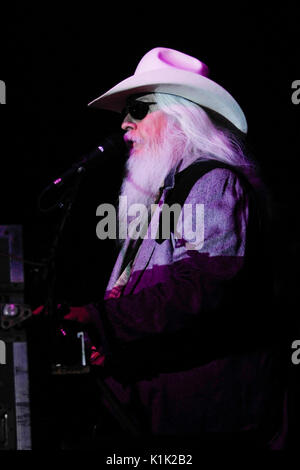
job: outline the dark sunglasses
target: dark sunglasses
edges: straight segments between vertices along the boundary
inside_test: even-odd
[[[130,102],[123,110],[121,114],[123,119],[128,115],[126,114],[130,114],[133,119],[140,120],[144,119],[148,113],[151,105],[157,103],[153,102],[145,102],[137,100]]]

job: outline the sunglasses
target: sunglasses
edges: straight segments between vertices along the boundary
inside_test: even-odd
[[[130,114],[133,119],[140,120],[144,119],[148,113],[151,105],[156,104],[155,102],[145,102],[137,100],[135,100],[128,104],[127,105],[123,110],[121,114],[123,119],[128,115],[126,114]]]

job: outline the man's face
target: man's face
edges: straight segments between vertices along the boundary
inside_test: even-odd
[[[186,143],[184,135],[180,130],[176,121],[167,113],[161,110],[155,102],[158,98],[156,94],[147,94],[136,98],[132,104],[132,98],[128,103],[125,117],[122,124],[122,129],[126,132],[124,137],[130,147],[130,155],[126,163],[126,170],[119,195],[126,197],[128,208],[135,204],[143,204],[148,210],[155,203],[165,180],[171,169],[178,165],[182,157]],[[127,226],[128,214],[125,205],[119,205],[119,219],[121,228]],[[149,108],[141,106],[141,102],[149,104]]]
[[[130,145],[130,156],[137,156],[144,153],[154,145],[160,146],[162,143],[164,134],[167,124],[167,117],[158,107],[156,103],[153,104],[154,98],[152,94],[141,96],[134,101],[149,103],[148,113],[143,118],[139,118],[130,114],[130,110],[126,115],[121,126],[123,130],[127,131],[124,137],[125,141]]]

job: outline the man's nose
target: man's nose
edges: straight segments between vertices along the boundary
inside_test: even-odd
[[[131,130],[135,130],[137,127],[137,125],[133,120],[130,115],[129,113],[124,119],[121,125],[122,130],[127,131]]]

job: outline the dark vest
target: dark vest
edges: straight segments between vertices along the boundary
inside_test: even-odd
[[[254,346],[256,342],[264,344],[273,342],[275,324],[272,318],[273,302],[273,292],[272,265],[268,251],[268,228],[267,203],[260,192],[254,188],[241,171],[226,164],[213,160],[194,163],[175,176],[175,185],[166,196],[165,203],[170,206],[177,203],[182,206],[195,183],[208,172],[216,168],[226,168],[236,174],[248,198],[249,206],[249,215],[246,236],[246,245],[243,268],[233,279],[224,283],[223,295],[216,312],[203,312],[221,319],[228,318],[228,322],[223,323],[227,333],[231,330],[234,336],[244,324],[246,328],[242,329],[248,337],[240,340],[244,346],[247,343]],[[158,244],[164,240],[158,239]],[[175,228],[171,226],[171,230]]]
[[[273,348],[276,338],[273,332],[276,326],[272,314],[272,296],[271,267],[268,258],[265,254],[265,237],[264,228],[267,222],[264,218],[265,210],[258,194],[242,173],[234,168],[216,161],[208,161],[193,164],[175,176],[175,184],[166,196],[165,203],[170,206],[176,203],[183,205],[194,184],[206,173],[216,168],[227,168],[236,174],[244,188],[249,200],[249,216],[247,230],[247,239],[243,267],[234,278],[220,283],[218,293],[220,300],[215,309],[207,308],[201,308],[201,312],[193,320],[193,324],[189,327],[176,332],[168,333],[147,338],[128,344],[118,356],[121,361],[119,369],[120,379],[130,382],[130,375],[138,376],[140,370],[143,375],[147,369],[150,376],[162,371],[182,370],[201,365],[219,357],[244,354],[258,349]],[[136,364],[128,370],[126,364]],[[161,243],[165,240],[157,238],[157,242]],[[197,256],[198,252],[193,255]]]

